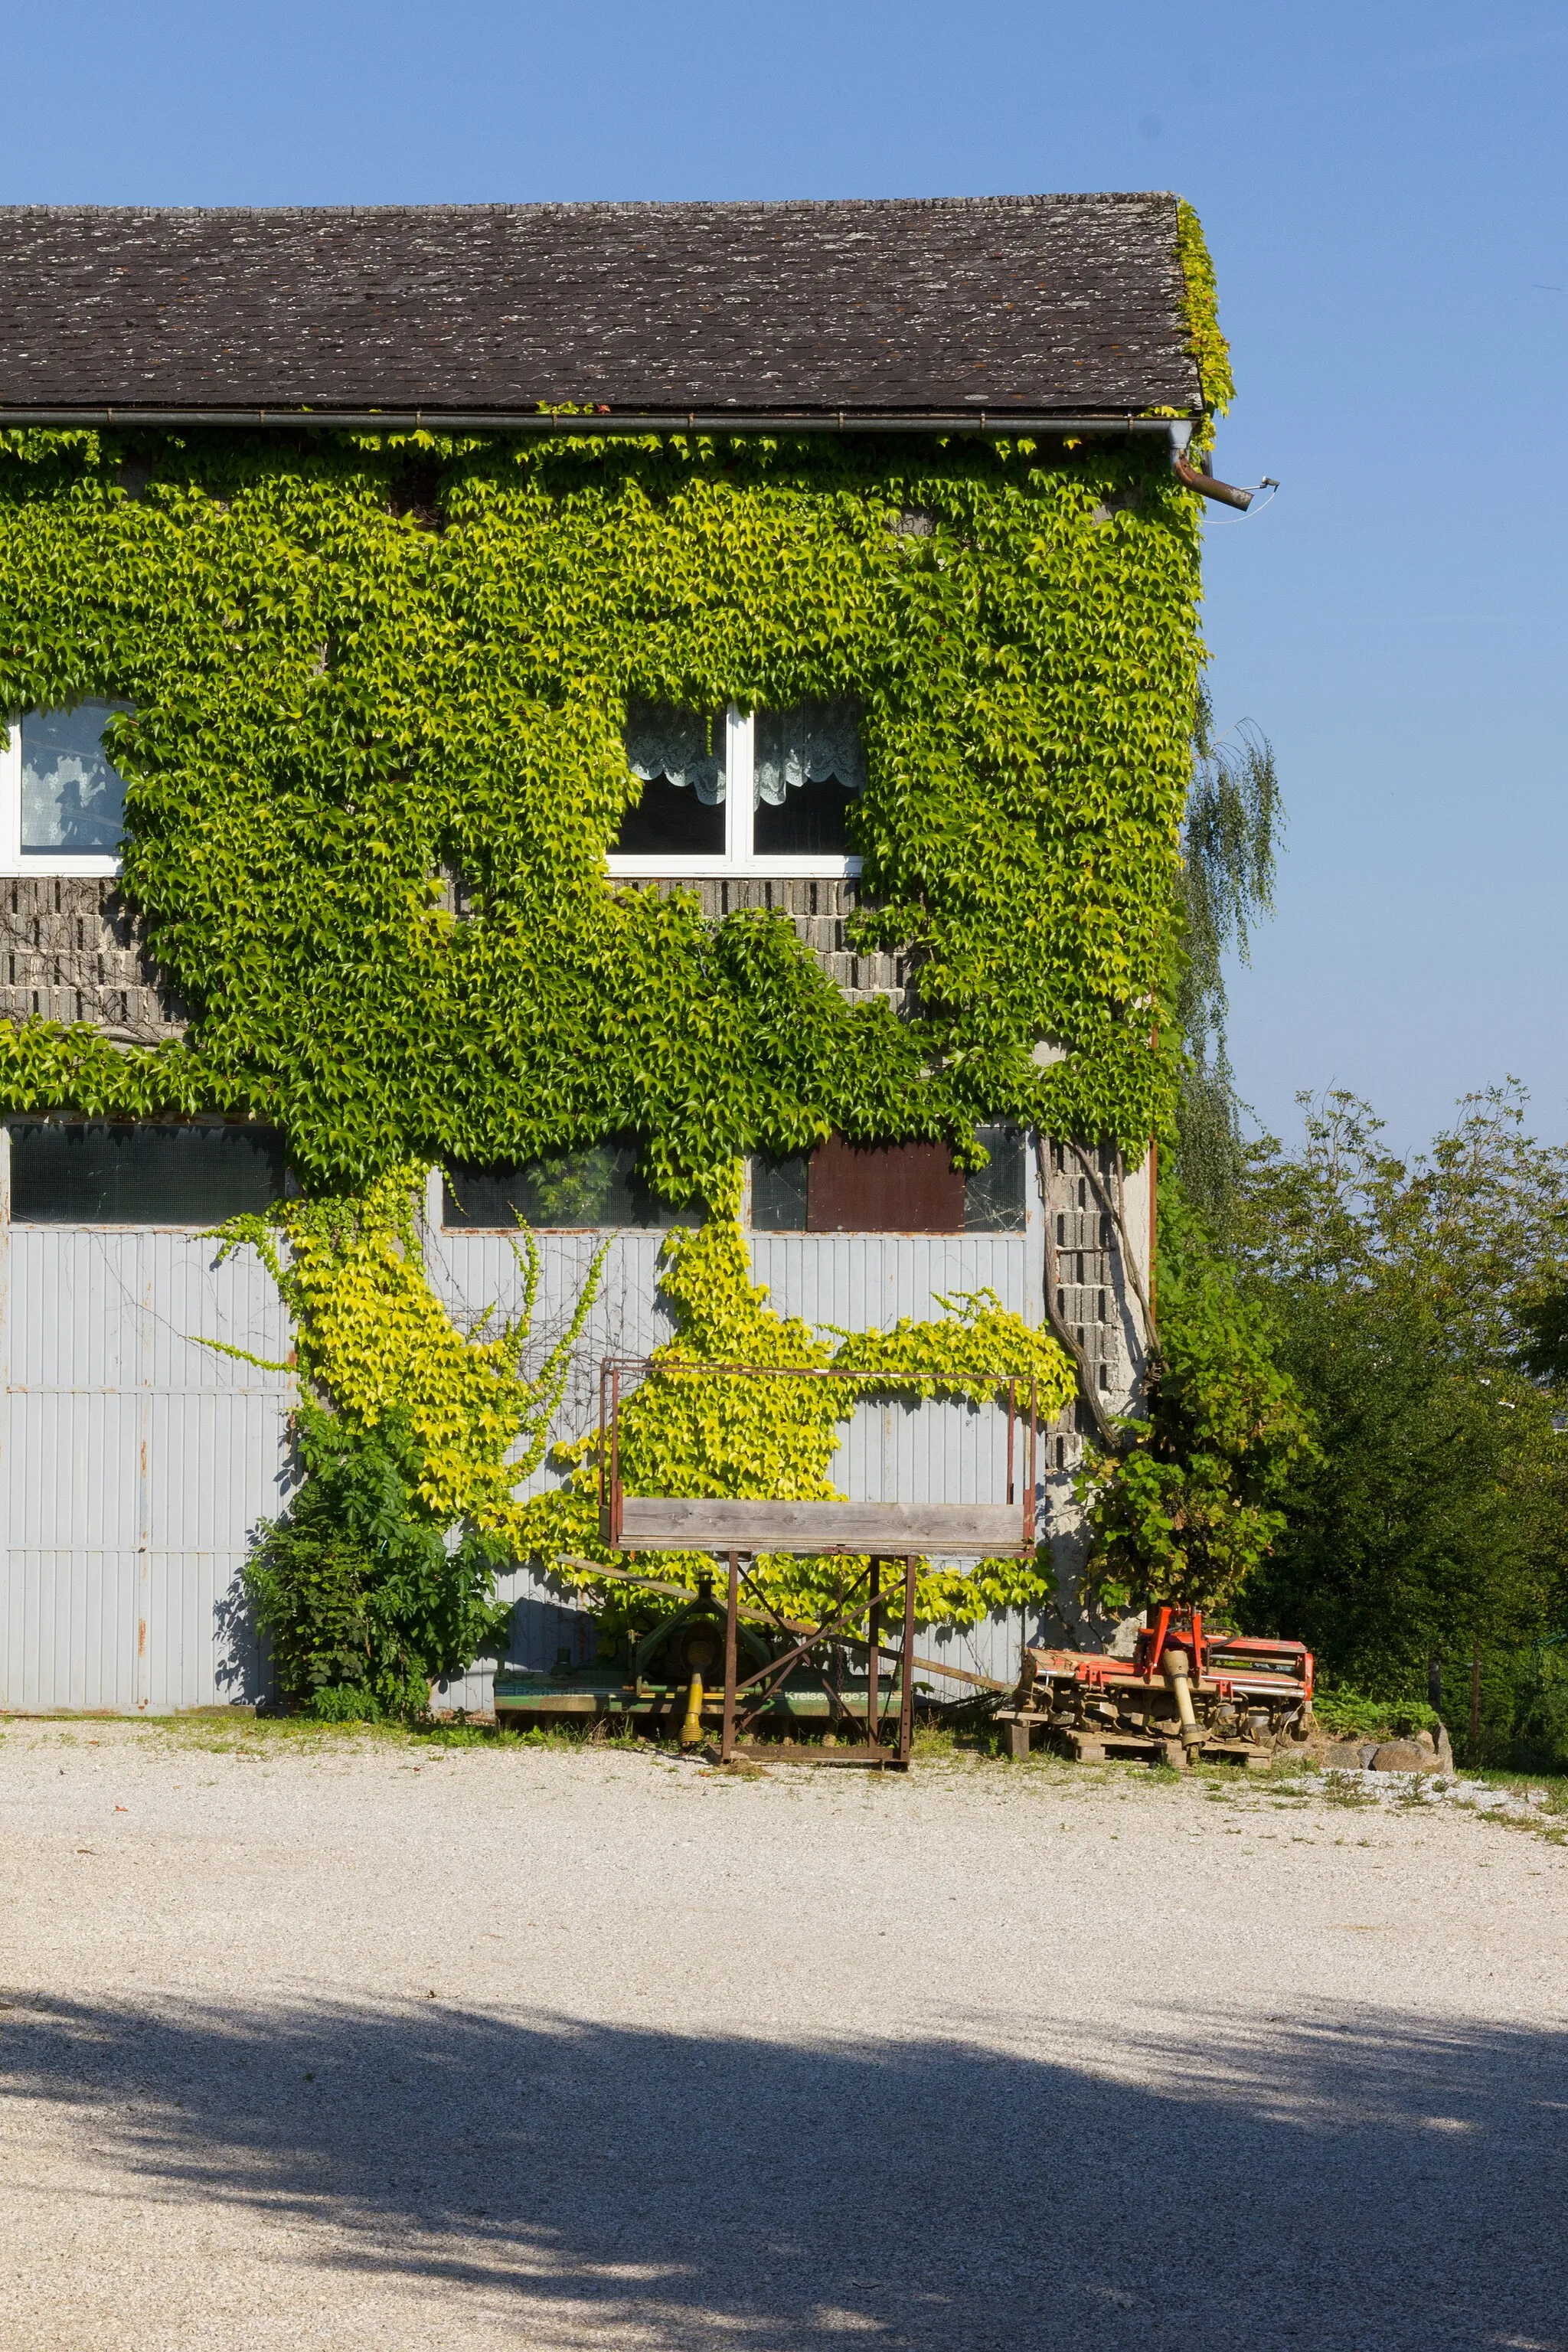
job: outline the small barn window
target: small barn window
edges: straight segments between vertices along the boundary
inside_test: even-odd
[[[452,1167],[444,1179],[442,1223],[445,1230],[515,1230],[520,1223],[531,1229],[564,1231],[667,1227],[684,1220],[636,1174],[637,1145],[605,1145],[556,1153],[522,1163],[487,1167]]]
[[[281,1135],[265,1128],[145,1122],[89,1123],[52,1121],[9,1121],[11,1221],[22,1224],[209,1227],[237,1214],[261,1213],[284,1192],[285,1148]]]
[[[0,758],[0,869],[14,875],[112,875],[118,872],[124,816],[124,783],[105,749],[104,734],[113,719],[132,707],[122,700],[91,698],[68,706],[31,710],[9,719],[9,743]]]
[[[1026,1213],[1026,1161],[1023,1132],[1014,1126],[998,1124],[981,1128],[980,1139],[992,1155],[987,1168],[967,1175],[954,1169],[946,1144],[855,1145],[837,1137],[812,1154],[775,1161],[758,1158],[752,1162],[752,1227],[762,1232],[1022,1233]]]
[[[1015,1125],[986,1124],[978,1129],[978,1139],[990,1156],[986,1167],[970,1173],[965,1180],[965,1230],[972,1232],[1023,1232],[1026,1209],[1026,1160],[1024,1131]]]
[[[850,854],[850,812],[867,782],[859,707],[850,699],[802,701],[784,710],[694,712],[634,698],[627,706],[625,736],[627,767],[640,790],[626,811],[609,861],[612,874],[672,876],[729,873],[839,877],[859,872],[859,859]]]
[[[767,1232],[805,1232],[808,1228],[808,1193],[810,1161],[805,1155],[796,1155],[779,1160],[759,1158],[752,1160],[751,1171],[751,1221],[753,1230]]]

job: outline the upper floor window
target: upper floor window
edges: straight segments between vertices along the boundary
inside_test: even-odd
[[[93,698],[62,708],[32,710],[9,719],[9,743],[0,758],[0,870],[15,875],[113,875],[119,870],[124,807],[124,783],[104,749],[103,732],[110,719],[132,707],[126,701]]]
[[[629,702],[625,732],[628,766],[643,786],[638,803],[627,810],[609,861],[612,873],[671,875],[731,872],[837,877],[858,872],[860,860],[848,852],[849,806],[867,782],[858,707],[852,701],[814,700],[779,711],[745,712],[735,706],[700,714],[645,701]]]

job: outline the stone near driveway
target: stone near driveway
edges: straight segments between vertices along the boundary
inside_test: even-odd
[[[1394,1741],[1381,1744],[1375,1750],[1371,1760],[1371,1769],[1380,1771],[1416,1772],[1437,1769],[1435,1753],[1429,1748],[1424,1748],[1413,1741]]]
[[[1371,1769],[1381,1771],[1418,1772],[1453,1772],[1452,1748],[1447,1727],[1442,1727],[1436,1739],[1426,1729],[1406,1739],[1384,1742],[1376,1748],[1370,1759]]]
[[[1376,1743],[1370,1741],[1331,1741],[1324,1742],[1321,1750],[1313,1759],[1323,1769],[1357,1770],[1369,1768],[1376,1750]]]

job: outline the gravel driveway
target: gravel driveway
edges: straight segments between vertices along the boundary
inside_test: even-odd
[[[805,2352],[856,2336],[922,2348],[1138,2347],[1141,2352],[1432,2352],[1438,2347],[1568,2347],[1568,1848],[1462,1813],[1337,1805],[1257,1782],[1227,1791],[1047,1764],[929,1766],[906,1781],[792,1770],[739,1782],[642,1754],[161,1732],[156,1726],[12,1724],[0,1739],[0,2345],[294,2352],[606,2346]]]

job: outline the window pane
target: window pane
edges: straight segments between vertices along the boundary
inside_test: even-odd
[[[751,1223],[753,1230],[763,1232],[804,1232],[807,1230],[808,1160],[803,1154],[776,1161],[756,1157],[752,1163]]]
[[[701,855],[722,856],[726,847],[726,818],[723,804],[704,804],[690,789],[677,789],[667,779],[658,778],[643,785],[640,804],[625,812],[615,845],[616,854],[683,856]]]
[[[695,714],[668,705],[635,700],[628,702],[625,735],[628,768],[644,784],[638,805],[626,811],[616,845],[616,851],[627,855],[722,856],[725,849],[726,729],[723,710]]]
[[[57,1122],[10,1122],[13,1220],[24,1223],[214,1225],[241,1213],[258,1213],[284,1192],[284,1139],[266,1129],[139,1123],[94,1125]]]
[[[781,804],[760,802],[754,814],[754,848],[756,856],[847,856],[849,848],[847,817],[853,795],[835,781],[808,780],[798,789],[790,789]]]
[[[851,798],[864,789],[866,779],[859,705],[848,700],[810,700],[780,711],[758,711],[754,723],[754,844],[758,855],[846,855],[848,846],[846,820]]]
[[[24,855],[75,854],[114,855],[120,847],[123,827],[124,782],[103,752],[102,730],[112,714],[131,709],[127,702],[88,699],[68,709],[28,712],[21,721],[22,776],[22,850]]]
[[[977,1129],[978,1139],[991,1155],[986,1168],[970,1173],[965,1181],[964,1229],[970,1232],[1023,1232],[1026,1223],[1026,1158],[1025,1132],[1015,1125],[984,1125]]]
[[[626,1226],[656,1229],[683,1221],[680,1214],[660,1200],[635,1173],[636,1147],[605,1145],[542,1158],[525,1163],[483,1169],[456,1167],[446,1173],[442,1225],[447,1229],[514,1229],[520,1222],[532,1229],[563,1230]]]

